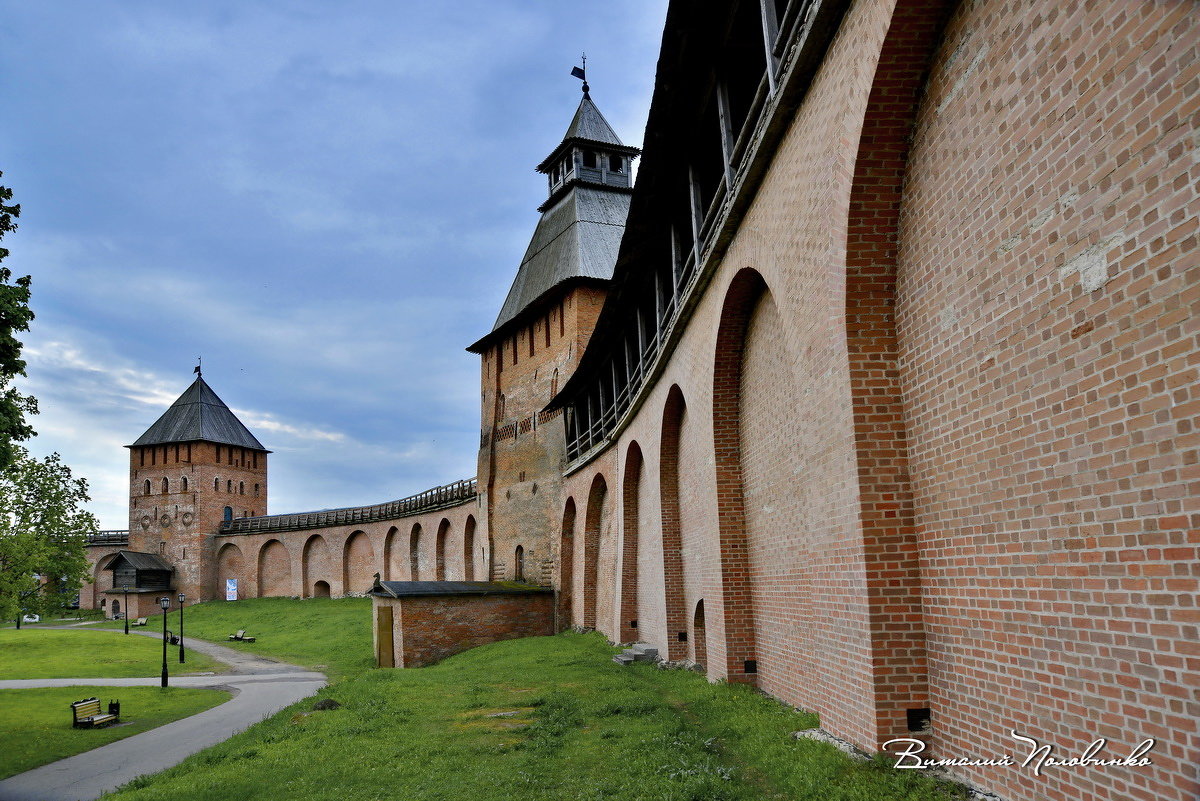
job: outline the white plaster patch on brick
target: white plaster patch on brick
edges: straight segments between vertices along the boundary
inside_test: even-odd
[[[956,98],[967,85],[986,57],[990,49],[990,43],[984,43],[975,54],[970,63],[954,83],[951,89],[938,105],[937,113],[942,113],[947,106]],[[955,57],[959,56],[956,51]]]
[[[1069,260],[1059,268],[1060,280],[1065,282],[1074,272],[1080,275],[1080,282],[1085,291],[1091,292],[1103,287],[1111,278],[1109,272],[1108,251],[1126,239],[1123,231],[1106,237]]]
[[[940,313],[939,320],[942,330],[948,330],[953,327],[959,321],[960,317],[958,309],[953,306],[946,306]]]
[[[1055,214],[1057,207],[1054,205],[1046,209],[1031,221],[1029,228],[1030,231],[1036,231],[1043,227]]]
[[[997,249],[997,253],[1009,253],[1029,234],[1039,230],[1058,214],[1073,206],[1080,197],[1080,193],[1073,190],[1062,195],[1050,206],[1037,215],[1024,230],[1004,240]]]

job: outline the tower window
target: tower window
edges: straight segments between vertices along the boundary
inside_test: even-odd
[[[255,485],[254,483],[254,496],[258,496],[260,492],[260,485],[256,483]]]
[[[221,461],[221,446],[217,445],[215,448],[215,461],[220,464]]]
[[[232,482],[231,480],[227,480],[227,485],[226,490],[229,494],[233,492]]]
[[[515,548],[514,563],[514,578],[518,581],[523,581],[525,577],[524,570],[524,551],[523,546],[519,545]]]
[[[162,494],[169,494],[169,483],[168,479],[164,477],[162,480]]]
[[[213,486],[214,490],[215,491],[219,491],[219,478],[214,478]]]
[[[582,163],[585,168],[595,169],[597,166],[597,159],[595,151],[589,150],[583,150]]]
[[[227,506],[223,510],[223,521],[227,522],[231,521],[233,516],[233,511],[231,507]]]
[[[535,328],[532,324],[528,332],[529,356],[534,357],[535,339]]]
[[[239,494],[244,496],[245,492],[245,486],[244,482],[239,482]]]
[[[181,478],[181,492],[188,492],[188,480],[186,476]]]
[[[609,155],[609,172],[620,173],[623,171],[623,158],[618,155]]]
[[[151,482],[147,479],[144,483],[144,495],[151,495]]]

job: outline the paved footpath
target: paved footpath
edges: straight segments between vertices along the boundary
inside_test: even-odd
[[[170,686],[220,688],[234,693],[229,701],[195,715],[17,775],[0,782],[0,801],[89,801],[137,777],[171,767],[193,753],[224,740],[285,707],[317,692],[327,681],[323,674],[219,645],[191,639],[184,645],[230,665],[230,672],[206,676],[171,676]],[[159,686],[160,676],[149,678],[91,678],[0,681],[0,689],[73,686]],[[141,630],[135,634],[161,638],[161,634]]]

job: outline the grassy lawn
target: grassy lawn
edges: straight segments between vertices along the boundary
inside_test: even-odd
[[[39,629],[0,629],[0,679],[150,677],[160,675],[162,652],[161,641],[135,635],[125,636],[103,631]],[[186,672],[214,671],[222,667],[207,656],[187,650]],[[178,662],[178,647],[167,646],[171,674],[180,674]]]
[[[0,779],[148,730],[199,712],[223,702],[230,697],[228,692],[206,689],[132,687],[67,687],[42,689],[0,690]],[[73,729],[70,706],[71,702],[97,696],[106,710],[108,700],[120,700],[122,707],[122,724],[99,729]]]
[[[714,801],[742,799],[812,799],[816,801],[927,801],[963,797],[960,792],[881,762],[855,763],[826,744],[791,738],[790,732],[815,725],[815,716],[796,712],[743,686],[711,685],[697,674],[638,665],[623,669],[609,660],[614,651],[599,635],[568,634],[503,642],[478,648],[426,669],[362,671],[326,688],[319,694],[343,704],[339,709],[313,712],[310,698],[156,776],[139,779],[111,797],[123,801],[199,801],[223,799],[455,799],[652,799],[656,801]]]
[[[213,601],[188,606],[185,611],[185,635],[222,644],[300,665],[320,669],[328,675],[331,681],[372,667],[371,600],[366,598],[313,599],[261,598],[231,602]],[[258,640],[254,643],[228,642],[226,636],[242,629]],[[147,630],[161,631],[161,615],[148,618]],[[168,626],[177,629],[178,610],[171,613]],[[123,624],[119,621],[107,621],[104,626],[117,628]]]

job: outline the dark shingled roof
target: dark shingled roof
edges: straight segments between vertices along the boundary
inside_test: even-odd
[[[586,94],[582,99],[563,139],[578,138],[608,144],[622,145],[620,139],[599,110]]]
[[[537,168],[541,172],[547,172],[551,164],[557,161],[567,147],[575,143],[603,145],[605,150],[631,154],[641,153],[638,149],[623,144],[613,129],[589,97],[584,95],[561,142]]]
[[[611,279],[629,208],[631,188],[584,180],[574,177],[559,186],[539,209],[542,215],[492,330],[466,349],[479,354],[526,310],[545,299],[556,289],[570,282],[607,282]],[[584,95],[562,141],[537,169],[544,172],[575,144],[595,144],[601,151],[636,156],[641,150],[624,145],[589,97]]]
[[[576,186],[542,215],[492,330],[496,332],[557,286],[573,279],[610,280],[629,208],[630,195],[588,186]],[[468,349],[475,349],[490,334]]]
[[[525,584],[518,582],[450,581],[378,581],[369,589],[369,594],[374,596],[395,598],[419,596],[456,595],[529,594],[554,592],[551,588]]]
[[[151,427],[129,447],[192,441],[203,441],[236,446],[267,452],[265,448],[237,418],[200,376],[193,383]]]
[[[169,563],[156,554],[121,550],[106,569],[115,570],[119,562],[123,559],[136,570],[160,570],[170,572],[174,569]]]

